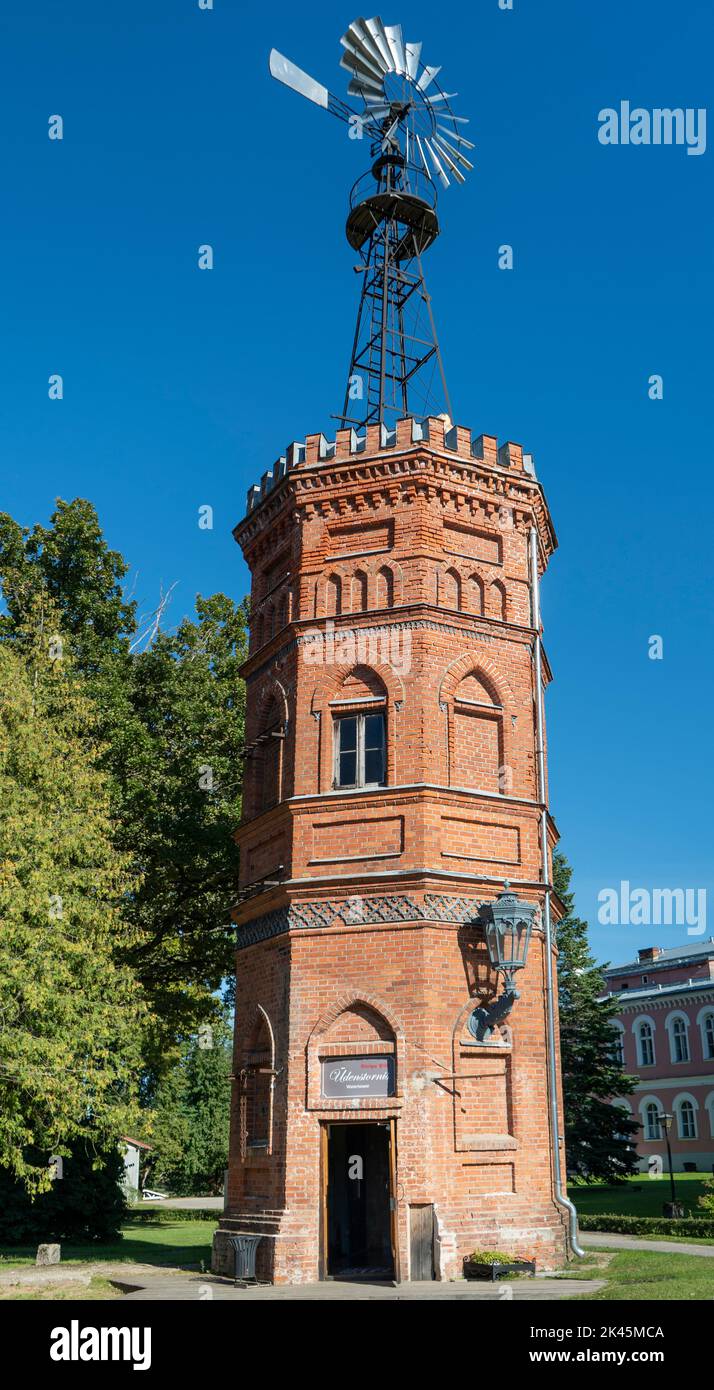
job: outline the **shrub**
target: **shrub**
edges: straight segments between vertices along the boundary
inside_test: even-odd
[[[75,1143],[73,1155],[63,1159],[63,1178],[55,1180],[50,1191],[31,1199],[23,1186],[7,1169],[0,1169],[0,1245],[22,1245],[46,1242],[65,1242],[86,1243],[109,1241],[115,1238],[127,1212],[126,1199],[121,1184],[124,1172],[123,1158],[117,1146],[101,1155],[85,1141]],[[92,1165],[99,1156],[104,1166],[95,1169]]]
[[[665,1218],[598,1213],[598,1214],[579,1214],[579,1226],[582,1231],[617,1233],[635,1235],[679,1236],[686,1237],[714,1238],[714,1219],[705,1217]]]

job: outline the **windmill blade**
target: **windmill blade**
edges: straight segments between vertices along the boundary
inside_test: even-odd
[[[471,142],[463,137],[457,132],[448,131],[441,125],[437,123],[437,130],[441,132],[442,136],[447,136],[448,138],[453,140],[458,144],[470,149],[475,149],[476,147],[473,142]]]
[[[435,171],[444,188],[450,187],[450,182],[438,157],[428,139],[425,136],[424,143],[433,163]]]
[[[406,68],[407,74],[412,81],[416,81],[422,47],[422,42],[412,43],[407,42],[405,46],[405,52]]]
[[[394,71],[394,63],[391,51],[381,19],[378,16],[365,21],[366,28],[379,50],[385,63],[385,71]]]
[[[470,118],[466,117],[458,116],[450,112],[448,115],[448,119],[459,124],[466,124],[470,123]],[[432,103],[439,98],[431,98]],[[439,113],[443,116],[445,113]]]
[[[376,79],[369,78],[359,75],[351,80],[348,87],[348,93],[359,96],[370,97],[373,99],[384,99],[384,92],[382,82],[378,83]]]
[[[438,148],[445,147],[452,159],[456,160],[465,168],[470,171],[474,168],[473,164],[462,154],[443,136],[433,136],[434,143]]]
[[[385,33],[387,40],[394,62],[396,73],[401,76],[405,74],[406,70],[406,65],[401,25],[394,25],[392,26],[385,26]]]
[[[360,54],[383,72],[387,71],[388,67],[376,43],[370,34],[363,20],[359,19],[349,25],[348,29],[340,41],[343,46]]]
[[[350,95],[361,97],[366,107],[366,114],[370,116],[388,114],[391,109],[390,104],[385,101],[383,92],[365,88],[358,82],[354,81],[349,84],[348,91]]]
[[[452,157],[448,152],[444,146],[436,136],[432,136],[432,143],[458,182],[462,184],[465,183],[465,178]]]
[[[270,73],[274,78],[311,101],[325,109],[329,109],[329,100],[330,94],[328,89],[311,77],[276,50],[272,49],[270,53],[269,62]]]
[[[340,66],[357,76],[362,76],[369,79],[378,84],[382,84],[384,75],[381,69],[371,62],[348,48],[340,59]]]
[[[430,96],[429,99],[431,105],[435,105],[453,99],[458,96],[458,92],[452,93],[441,93],[436,96]]]
[[[428,87],[441,70],[441,66],[425,66],[420,78],[417,83],[417,87],[421,92],[425,92]]]
[[[335,96],[328,89],[311,77],[276,50],[272,48],[269,59],[270,74],[277,80],[346,123],[359,116],[358,112]]]

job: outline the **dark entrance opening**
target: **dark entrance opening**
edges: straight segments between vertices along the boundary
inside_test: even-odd
[[[391,1278],[395,1274],[392,1244],[392,1209],[390,1147],[391,1131],[389,1123],[330,1123],[327,1127],[327,1189],[326,1193],[327,1251],[327,1276],[341,1278]]]

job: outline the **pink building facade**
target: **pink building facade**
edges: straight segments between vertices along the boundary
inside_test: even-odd
[[[666,1147],[659,1114],[671,1114],[670,1140],[674,1170],[711,1172],[714,1167],[714,937],[706,941],[667,949],[652,946],[639,951],[636,960],[605,971],[607,991],[619,999],[614,1021],[625,1071],[639,1078],[633,1094],[619,1101],[641,1125],[638,1146],[641,1170],[647,1172],[651,1158],[658,1155],[667,1169]]]

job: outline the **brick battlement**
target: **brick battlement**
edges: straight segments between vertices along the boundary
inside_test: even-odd
[[[327,463],[358,457],[373,457],[396,449],[403,452],[427,443],[431,450],[451,454],[464,461],[481,463],[490,468],[522,473],[536,480],[533,455],[523,452],[522,446],[509,440],[499,446],[496,436],[482,434],[475,436],[465,427],[450,424],[447,416],[436,416],[419,420],[413,417],[406,417],[398,422],[394,430],[378,424],[368,426],[365,433],[360,435],[352,428],[338,430],[334,440],[330,441],[321,433],[308,435],[304,442],[292,442],[273,467],[263,474],[260,483],[252,485],[247,494],[246,515],[251,515],[292,469],[316,467]]]

